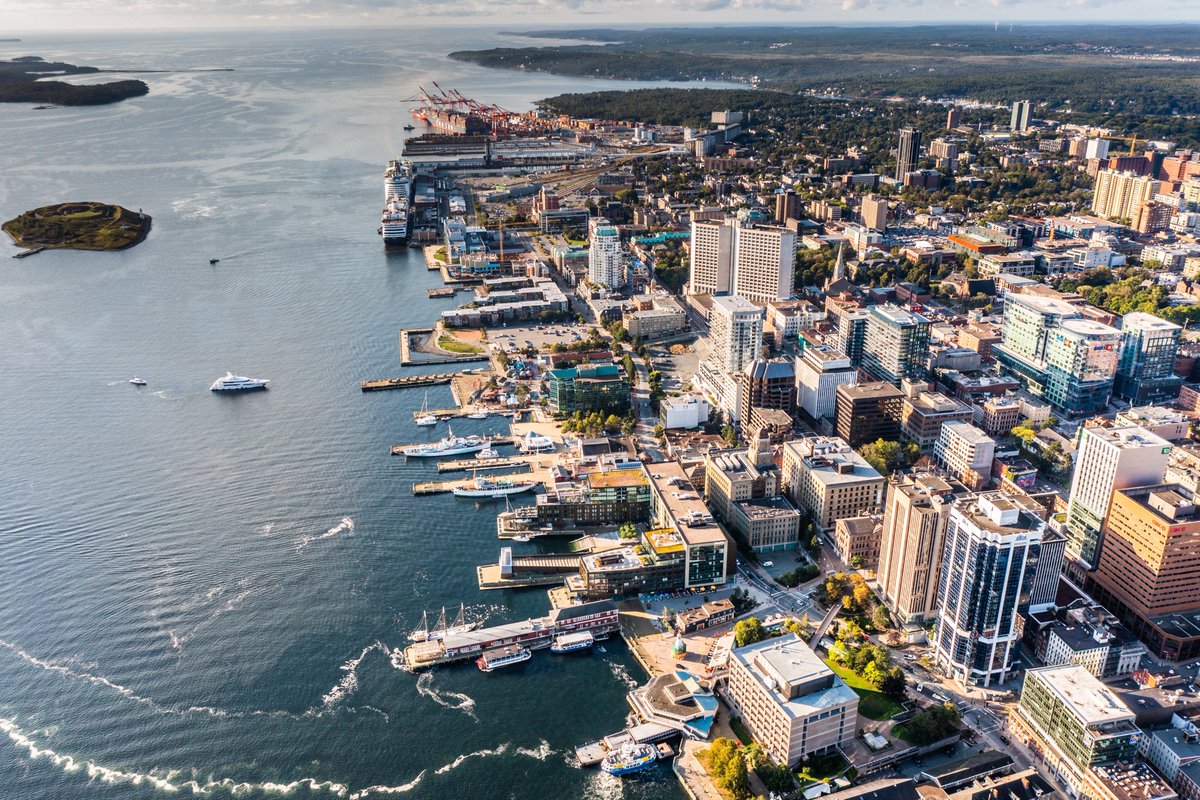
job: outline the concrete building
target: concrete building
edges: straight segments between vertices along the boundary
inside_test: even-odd
[[[1031,117],[1031,102],[1027,100],[1013,102],[1010,123],[1010,131],[1016,133],[1022,133],[1030,127]]]
[[[1046,666],[1071,665],[1081,666],[1096,677],[1112,677],[1131,674],[1138,666],[1147,649],[1126,631],[1114,632],[1106,626],[1083,623],[1071,624],[1056,623],[1048,630],[1046,650],[1043,661]]]
[[[626,265],[621,245],[620,233],[617,227],[604,218],[594,218],[589,221],[589,280],[593,283],[602,285],[614,290],[620,290],[628,281]]]
[[[1101,217],[1133,220],[1137,215],[1139,207],[1143,204],[1152,201],[1161,188],[1161,182],[1149,176],[1142,176],[1132,172],[1121,172],[1104,168],[1097,173],[1091,209],[1094,215]]]
[[[921,132],[911,127],[901,128],[899,134],[897,152],[897,163],[895,177],[896,181],[903,182],[908,173],[915,170],[919,157],[921,142]]]
[[[660,403],[660,421],[665,429],[694,429],[707,422],[712,410],[712,406],[703,395],[695,394],[687,394],[676,397],[668,396],[663,397]]]
[[[764,310],[746,299],[738,296],[717,296],[712,299],[712,314],[710,322],[710,338],[712,352],[719,366],[728,373],[742,372],[748,364],[761,356]]]
[[[739,519],[735,509],[736,505],[745,501],[778,497],[781,493],[780,470],[773,462],[771,443],[761,437],[752,441],[750,449],[710,451],[705,460],[705,492],[710,506],[718,518],[734,528],[743,542],[753,549],[781,549],[775,546],[782,543],[775,535],[774,526],[762,532],[773,534],[767,537],[755,537],[752,528],[755,521],[747,514],[740,521],[744,527],[738,528]],[[799,521],[798,514],[792,509],[795,527],[789,544],[794,548],[797,538]]]
[[[1169,441],[1183,440],[1188,437],[1192,422],[1192,416],[1185,412],[1166,406],[1147,405],[1149,406],[1135,406],[1117,413],[1114,419],[1114,426],[1139,426]]]
[[[790,219],[799,217],[799,199],[794,190],[788,189],[789,190],[779,191],[775,196],[776,202],[774,216],[776,222],[780,224],[784,224]]]
[[[885,231],[888,221],[888,204],[886,199],[873,195],[869,195],[861,200],[860,213],[862,223],[866,228],[879,232]]]
[[[930,321],[921,315],[890,304],[872,306],[867,319],[862,365],[865,369],[878,379],[898,385],[903,378],[922,379],[926,375],[929,350]]]
[[[1170,443],[1139,426],[1107,427],[1096,425],[1083,427],[1079,432],[1071,494],[1067,512],[1068,554],[1088,570],[1097,564],[1102,545],[1103,523],[1115,491],[1136,486],[1156,485],[1162,481],[1172,448]]]
[[[679,301],[673,297],[665,295],[651,295],[631,298],[631,303],[623,313],[623,325],[632,338],[648,341],[677,334],[688,330],[688,321],[683,307]]]
[[[611,364],[579,364],[570,368],[550,370],[548,374],[547,394],[550,405],[555,411],[566,414],[581,412],[599,412],[605,415],[626,413],[630,406],[630,386],[625,372],[619,366]]]
[[[1121,333],[1110,326],[1082,317],[1077,307],[1063,300],[1035,295],[1008,293],[1004,305],[1004,341],[992,348],[1001,364],[1015,375],[1027,389],[1068,415],[1094,414],[1106,409],[1116,372]]]
[[[789,298],[793,292],[796,238],[795,232],[785,228],[744,224],[733,217],[716,221],[693,221],[692,226],[689,292],[693,294],[720,294],[727,293],[764,303]]]
[[[769,496],[738,501],[733,504],[731,526],[741,541],[754,552],[761,553],[797,549],[802,519],[800,512],[783,496]]]
[[[1182,327],[1146,312],[1132,312],[1122,317],[1120,332],[1120,350],[1114,385],[1114,394],[1136,405],[1158,402],[1171,402],[1177,397],[1184,379],[1174,373],[1175,360],[1178,353]]]
[[[1186,623],[1200,611],[1200,562],[1196,542],[1200,540],[1200,515],[1197,511],[1194,493],[1178,484],[1160,484],[1121,489],[1114,492],[1108,511],[1103,542],[1096,571],[1089,576],[1087,588],[1159,657],[1173,660],[1192,659],[1200,652],[1200,633]]]
[[[1031,741],[1054,777],[1066,785],[1074,796],[1099,800],[1173,800],[1177,795],[1153,771],[1136,760],[1141,733],[1135,723],[1135,716],[1116,694],[1081,666],[1065,665],[1030,670],[1026,673],[1017,712],[1009,716],[1014,734]]]
[[[1200,763],[1200,734],[1194,721],[1175,715],[1170,725],[1155,729],[1145,730],[1140,749],[1140,755],[1149,763],[1169,782],[1175,784],[1183,768]]]
[[[817,437],[786,442],[783,446],[783,485],[798,508],[812,514],[818,528],[825,533],[831,531],[836,519],[878,512],[881,506],[884,478],[843,440],[835,437]]]
[[[904,394],[887,382],[870,383],[837,385],[835,393],[836,426],[837,434],[854,448],[881,438],[888,441],[899,441]]]
[[[942,425],[940,435],[934,446],[934,459],[955,478],[970,488],[978,490],[986,486],[990,479],[996,444],[995,440],[973,425],[965,422],[952,422]]]
[[[940,393],[926,391],[922,391],[911,396],[905,395],[902,402],[901,421],[902,435],[907,441],[914,442],[922,450],[928,450],[933,447],[940,437],[943,425],[950,422],[958,422],[971,423],[974,413],[970,406]]]
[[[798,398],[797,403],[812,419],[833,418],[836,413],[837,388],[842,385],[854,386],[857,382],[857,370],[846,355],[831,345],[813,345],[802,341],[802,353],[795,358],[794,368]]]
[[[869,312],[864,309],[856,309],[851,311],[839,312],[837,319],[837,348],[848,356],[852,365],[857,366],[862,363]]]
[[[869,514],[855,517],[840,518],[836,520],[833,538],[833,545],[842,561],[856,568],[873,569],[878,565],[882,538],[882,514]]]
[[[1022,421],[1022,409],[1019,400],[1009,397],[993,397],[986,399],[982,405],[982,418],[979,423],[986,434],[995,437],[1003,437],[1009,435],[1013,429]]]
[[[879,564],[877,576],[881,597],[900,625],[920,625],[934,618],[946,527],[951,506],[955,501],[971,494],[965,488],[931,472],[918,472],[894,477],[889,481],[883,514]]]
[[[770,757],[778,763],[794,767],[810,755],[835,752],[841,746],[852,741],[856,733],[858,696],[794,633],[733,650],[729,659],[728,699],[734,713],[740,717],[755,740],[761,743]]]
[[[1030,499],[1018,495],[1007,496],[997,492],[955,502],[949,513],[937,601],[937,628],[935,658],[945,672],[963,684],[987,686],[1008,680],[1021,639],[1018,614],[1026,609],[1035,574],[1040,542],[1046,526],[1043,509]]]

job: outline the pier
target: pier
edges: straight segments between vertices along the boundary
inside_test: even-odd
[[[617,605],[609,599],[567,608],[554,609],[546,617],[536,618],[484,628],[431,641],[416,642],[403,649],[404,663],[409,670],[417,670],[477,657],[485,650],[514,643],[533,649],[547,649],[556,635],[589,630],[599,638],[617,630]]]
[[[413,495],[422,496],[452,492],[456,488],[464,488],[473,483],[474,477],[452,480],[419,482],[413,483]],[[540,482],[530,473],[513,473],[509,474],[499,474],[490,476],[496,479],[510,479],[515,482],[533,481],[535,485]],[[481,500],[494,499],[492,496],[474,498]],[[526,491],[533,491],[532,488]]]
[[[455,408],[437,409],[432,409],[427,412],[423,412],[419,410],[412,413],[414,419],[426,413],[435,417],[440,421],[468,417],[472,414],[480,412],[470,408],[456,407]],[[488,411],[488,418],[495,416],[511,419],[512,412],[508,411],[500,412],[494,412]]]
[[[436,464],[438,473],[519,467],[529,463],[517,458],[497,458],[493,459],[466,459],[447,461],[441,461]]]
[[[361,391],[367,392],[436,385],[450,383],[458,373],[439,373],[441,374],[419,375],[370,380],[361,381]]]
[[[46,246],[40,246],[25,250],[11,256],[18,259],[34,255],[47,249]]]
[[[506,446],[510,446],[514,444],[514,439],[510,436],[502,436],[498,435],[496,436],[486,437],[491,447]],[[427,443],[421,442],[416,443],[395,445],[390,448],[390,453],[395,456],[403,456],[405,448],[417,446]]]
[[[575,749],[576,757],[581,766],[593,766],[599,764],[608,753],[618,749],[628,743],[659,743],[680,735],[678,730],[654,723],[643,723],[605,737],[601,740],[580,746]],[[674,751],[669,744],[656,744],[659,759],[674,757]]]
[[[477,576],[480,590],[550,586],[562,584],[566,576],[578,573],[582,555],[566,554],[513,555],[511,547],[503,547],[498,563],[477,566]]]
[[[454,297],[458,290],[457,287],[438,287],[427,289],[428,298],[441,298]]]

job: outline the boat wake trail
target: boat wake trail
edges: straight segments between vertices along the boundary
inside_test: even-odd
[[[322,793],[349,800],[366,800],[372,797],[407,793],[421,783],[429,771],[425,769],[407,783],[395,785],[374,785],[351,791],[345,783],[308,777],[287,782],[249,781],[210,777],[202,782],[196,779],[181,780],[179,776],[195,772],[177,769],[142,772],[131,769],[107,767],[85,758],[60,753],[38,743],[12,719],[0,718],[0,733],[4,733],[16,748],[27,751],[31,760],[46,760],[68,773],[84,772],[89,779],[111,784],[147,785],[168,794],[185,793],[198,796],[219,793],[221,797],[250,793],[287,795],[298,789],[305,789],[309,793]],[[545,760],[553,751],[544,740],[538,749],[513,748],[509,743],[461,755],[434,771],[435,776],[447,774],[470,759],[501,756],[512,750],[519,755]]]
[[[355,521],[349,516],[344,516],[337,525],[319,535],[302,537],[295,548],[298,553],[306,548],[313,542],[331,538],[343,532],[352,535],[355,528]]]
[[[368,655],[377,650],[390,657],[392,649],[378,640],[363,648],[359,655],[345,662],[340,668],[344,673],[340,681],[323,696],[321,706],[308,709],[304,716],[316,716],[331,711],[359,688],[358,668]]]
[[[634,689],[638,687],[638,682],[634,679],[625,665],[613,661],[605,660],[613,676],[620,682],[630,689]]]
[[[439,705],[448,708],[461,711],[477,722],[480,722],[475,713],[476,701],[468,695],[458,692],[437,690],[431,687],[435,673],[431,670],[423,673],[419,676],[416,686],[419,694],[429,698]]]
[[[173,630],[168,631],[172,646],[176,650],[182,650],[185,644],[191,640],[199,631],[225,614],[235,610],[250,596],[264,591],[266,587],[256,587],[250,586],[250,578],[240,580],[235,587],[238,591],[210,612],[207,616],[188,631],[182,634],[178,634]],[[211,603],[225,594],[226,588],[222,586],[210,588],[201,599],[184,606],[181,610],[186,611],[207,603]]]

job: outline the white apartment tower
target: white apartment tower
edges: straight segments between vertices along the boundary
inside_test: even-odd
[[[1172,447],[1170,442],[1140,426],[1131,425],[1119,427],[1085,427],[1080,430],[1067,515],[1067,552],[1089,570],[1096,566],[1102,545],[1101,532],[1115,490],[1162,484]]]
[[[605,218],[593,218],[589,223],[589,279],[592,283],[601,284],[611,289],[619,289],[626,284],[626,270],[622,254],[619,230]]]
[[[792,295],[795,259],[796,233],[779,227],[744,225],[732,218],[715,221],[692,221],[690,290],[691,294],[732,294],[759,302],[767,302],[785,299]]]
[[[764,310],[744,298],[737,296],[718,296],[713,298],[710,326],[710,338],[714,359],[723,370],[729,373],[740,373],[748,363],[760,357],[763,339]]]

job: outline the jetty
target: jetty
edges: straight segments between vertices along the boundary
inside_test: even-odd
[[[453,297],[457,292],[459,290],[455,287],[438,287],[427,289],[428,298],[442,298]]]
[[[481,459],[463,459],[438,462],[436,466],[438,473],[495,469],[523,466],[529,462],[516,458],[503,458]]]
[[[13,255],[12,257],[19,259],[34,255],[47,249],[46,246],[38,246],[31,249],[24,250]]]
[[[413,487],[413,495],[422,496],[452,492],[456,488],[466,488],[474,482],[474,477],[452,480],[440,481],[414,482]],[[489,476],[497,480],[509,479],[515,482],[522,482],[531,481],[533,485],[529,491],[536,488],[540,480],[529,481],[535,476],[525,473],[500,474]],[[481,497],[475,499],[492,499],[489,497]]]
[[[500,435],[486,437],[491,447],[504,446],[511,446],[514,442],[513,437]],[[403,456],[406,448],[417,446],[426,443],[417,443],[394,445],[390,448],[391,455],[398,456]]]
[[[562,584],[567,576],[578,573],[583,555],[571,554],[545,554],[513,555],[511,547],[503,547],[497,564],[485,564],[477,567],[477,577],[480,590],[552,586]]]
[[[432,328],[422,328],[420,329],[402,329],[399,333],[399,343],[401,359],[401,366],[439,365],[467,362],[481,362],[490,360],[490,356],[481,346],[478,353],[466,353],[459,355],[450,355],[440,356],[432,353],[428,357],[414,358],[414,354],[421,352],[413,344],[411,340],[413,336],[433,336],[436,331]]]
[[[438,373],[440,374],[419,375],[369,380],[361,381],[361,391],[367,392],[426,386],[450,383],[459,373]]]
[[[494,647],[516,644],[533,650],[548,648],[556,636],[573,632],[590,631],[600,639],[618,629],[618,607],[612,600],[601,600],[570,607],[554,609],[547,616],[448,635],[433,641],[415,642],[404,648],[402,655],[406,668],[413,671],[473,658]]]

